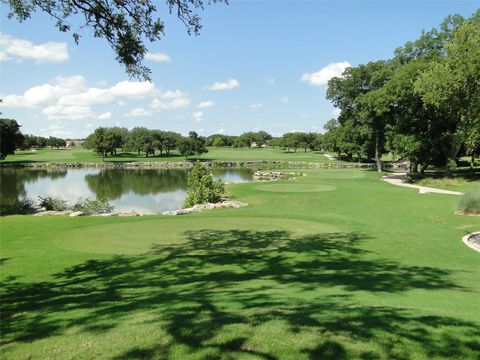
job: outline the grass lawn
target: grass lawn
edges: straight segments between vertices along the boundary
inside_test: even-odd
[[[460,238],[466,233],[480,230],[480,218],[453,215],[459,197],[435,194],[421,195],[414,189],[396,187],[381,181],[375,171],[309,169],[306,176],[294,181],[237,184],[227,186],[231,196],[250,205],[240,209],[224,209],[176,217],[157,216],[130,218],[8,216],[1,218],[1,317],[2,359],[139,359],[143,358],[176,359],[479,359],[480,350],[480,254],[464,245]]]
[[[480,168],[474,172],[469,170],[460,171],[453,174],[452,178],[443,178],[443,172],[440,171],[436,172],[427,172],[425,177],[418,179],[415,184],[423,186],[431,187],[463,192],[475,186],[480,186]]]
[[[296,152],[287,152],[280,149],[264,148],[254,148],[250,149],[244,148],[222,148],[208,147],[209,152],[200,156],[193,156],[188,158],[192,160],[203,160],[232,161],[237,160],[241,161],[252,160],[271,160],[294,161],[328,162],[328,159],[320,153],[300,150]],[[101,158],[95,152],[81,148],[52,149],[47,148],[31,151],[16,151],[16,155],[10,155],[0,163],[11,162],[101,162]],[[169,157],[156,155],[157,156],[147,158],[143,155],[138,156],[136,153],[125,152],[121,152],[115,157],[109,157],[104,160],[108,162],[127,162],[150,161],[185,161],[184,157],[174,150]]]

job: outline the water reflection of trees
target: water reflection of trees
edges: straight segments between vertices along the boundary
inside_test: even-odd
[[[132,192],[138,195],[145,195],[170,192],[186,188],[186,182],[187,174],[185,170],[177,169],[156,170],[152,169],[102,169],[99,173],[85,175],[85,180],[90,190],[96,194],[97,199],[104,198],[111,200],[119,199],[124,193]]]
[[[7,169],[0,169],[0,214],[5,215],[13,212],[20,207],[20,201],[27,196],[25,188],[25,184],[35,182],[43,178],[48,178],[52,180],[60,178],[64,178],[67,174],[67,169],[37,169],[33,170],[29,169]]]
[[[214,167],[213,172],[216,177],[228,178],[231,176],[242,181],[248,181],[252,179],[252,170],[248,168],[237,168],[233,169],[223,168],[215,168]]]

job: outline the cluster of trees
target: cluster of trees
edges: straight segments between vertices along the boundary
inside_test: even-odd
[[[256,132],[246,132],[238,136],[227,135],[221,134],[214,134],[209,136],[205,138],[205,146],[224,147],[228,147],[241,148],[246,147],[251,148],[252,146],[259,147],[265,145],[272,139],[272,135],[264,131],[260,131]]]
[[[25,136],[24,134],[24,140],[20,147],[23,150],[34,148],[40,148],[47,147],[48,145],[48,138],[45,137],[26,134]]]
[[[277,138],[273,138],[268,144],[274,148],[280,147],[288,151],[292,150],[295,152],[300,148],[306,152],[308,150],[314,151],[322,149],[322,135],[315,133],[292,132],[284,134],[282,137]]]
[[[92,149],[104,158],[117,155],[117,149],[124,151],[135,151],[138,155],[143,154],[147,157],[156,155],[157,150],[161,156],[169,156],[172,150],[177,149],[187,160],[189,156],[202,154],[208,152],[207,146],[236,148],[268,145],[274,147],[280,147],[286,150],[296,152],[299,148],[312,151],[322,149],[322,134],[295,132],[285,134],[281,137],[273,137],[265,131],[243,133],[239,136],[235,136],[220,134],[214,134],[207,137],[203,137],[192,131],[185,137],[178,133],[169,131],[153,130],[142,127],[137,127],[130,130],[118,127],[100,127],[87,137],[83,145],[86,149]]]
[[[342,76],[331,79],[328,84],[327,97],[340,111],[339,119],[332,119],[326,123],[322,146],[327,150],[336,152],[349,158],[353,157],[375,159],[378,170],[382,170],[381,156],[388,152],[408,162],[407,181],[413,172],[422,171],[429,165],[443,165],[447,177],[461,155],[470,155],[473,167],[474,159],[480,152],[480,10],[467,20],[459,15],[448,16],[439,27],[423,33],[420,38],[397,49],[392,59],[376,61],[346,69]]]
[[[161,156],[165,155],[168,157],[173,149],[179,149],[180,154],[184,155],[186,159],[192,155],[198,155],[208,152],[205,145],[205,139],[200,137],[194,132],[190,132],[189,137],[183,137],[179,134],[174,132],[158,130],[153,130],[142,127],[136,127],[129,131],[127,128],[114,127],[108,128],[104,127],[100,127],[87,137],[83,146],[88,149],[92,149],[102,157],[103,161],[105,157],[117,155],[117,149],[121,148],[124,151],[135,151],[139,155],[143,153],[147,157],[155,154],[158,150]]]
[[[53,149],[54,147],[58,149],[66,146],[66,141],[60,138],[52,137],[47,138],[28,134],[24,135],[20,130],[20,126],[15,119],[12,119],[1,118],[0,121],[0,160],[4,159],[8,155],[14,154],[16,149],[20,149],[24,150],[34,148],[40,148],[49,146]]]

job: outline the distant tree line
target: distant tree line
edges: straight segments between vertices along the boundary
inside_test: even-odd
[[[375,159],[378,170],[382,170],[382,154],[389,153],[408,162],[407,181],[413,172],[422,172],[430,165],[443,166],[445,175],[449,176],[460,156],[470,156],[472,168],[480,150],[480,9],[471,18],[466,19],[459,15],[448,16],[439,27],[422,33],[421,37],[397,49],[392,59],[375,61],[346,69],[341,77],[332,78],[328,84],[327,97],[340,111],[339,119],[332,119],[324,125],[323,147],[348,159],[357,158]]]
[[[186,136],[170,131],[154,130],[143,127],[137,127],[130,130],[119,127],[100,127],[87,137],[83,145],[86,149],[92,149],[104,159],[110,156],[116,156],[118,150],[133,152],[146,157],[158,155],[168,157],[172,150],[177,150],[187,160],[189,156],[200,155],[208,152],[207,146],[217,147],[248,148],[265,146],[280,147],[289,151],[301,148],[305,150],[321,150],[321,135],[312,133],[288,133],[278,138],[273,137],[265,131],[244,133],[239,136],[235,136],[220,134],[214,134],[207,137],[203,137],[192,131]]]
[[[200,136],[195,132],[191,131],[187,137],[175,132],[149,129],[142,127],[136,127],[130,130],[120,127],[101,127],[96,129],[86,138],[83,144],[84,148],[93,150],[103,158],[116,156],[119,149],[123,152],[135,152],[146,157],[158,155],[168,157],[172,150],[176,150],[187,159],[191,156],[204,154],[208,151],[207,147],[217,147],[248,148],[269,146],[273,148],[281,148],[287,151],[296,151],[300,149],[307,151],[316,151],[322,149],[322,134],[295,132],[285,134],[281,137],[274,137],[265,131],[251,132],[246,132],[238,136],[219,134],[214,134],[206,137]],[[58,149],[67,146],[67,140],[55,137],[45,137],[33,135],[23,135],[20,130],[20,126],[14,119],[0,119],[0,137],[2,159],[11,154],[17,149],[25,150],[35,148],[49,147]]]
[[[67,145],[67,142],[63,139],[51,136],[47,138],[40,136],[26,134],[24,135],[20,130],[20,126],[15,119],[12,119],[1,118],[0,121],[0,160],[5,158],[8,155],[14,154],[15,150],[19,149],[24,150],[35,148],[41,148],[49,146],[49,147],[58,149]]]
[[[104,159],[109,156],[117,156],[117,150],[136,152],[138,155],[143,154],[147,157],[155,155],[157,150],[160,156],[169,156],[172,150],[178,149],[181,155],[184,155],[186,159],[192,155],[199,155],[208,152],[205,144],[206,140],[194,132],[190,132],[188,137],[184,137],[176,132],[157,130],[153,130],[142,127],[136,127],[129,131],[127,128],[114,127],[108,128],[104,127],[100,127],[85,139],[83,146],[88,149],[92,149]]]

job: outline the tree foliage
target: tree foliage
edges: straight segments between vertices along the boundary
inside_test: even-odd
[[[197,204],[210,203],[215,203],[219,202],[225,191],[224,189],[224,185],[220,179],[215,180],[211,171],[207,166],[197,162],[191,170],[189,171],[187,181],[187,196],[185,200],[184,207],[190,207]]]
[[[205,141],[203,138],[199,137],[197,133],[192,131],[190,132],[188,137],[180,139],[178,143],[178,149],[181,155],[185,156],[185,160],[188,160],[188,156],[196,155],[200,155],[209,152],[205,145]]]
[[[455,15],[447,17],[439,28],[422,33],[419,39],[408,43],[396,50],[394,58],[347,68],[341,76],[331,79],[328,85],[327,96],[340,111],[338,119],[329,121],[324,128],[328,131],[323,135],[323,147],[351,160],[355,155],[359,159],[375,159],[378,170],[382,170],[381,155],[388,151],[408,162],[407,176],[418,168],[422,171],[429,165],[444,165],[446,176],[460,154],[470,154],[473,159],[480,149],[480,33],[480,10],[468,19]]]
[[[0,160],[4,159],[8,155],[14,154],[15,150],[21,147],[24,141],[24,137],[20,130],[20,126],[16,120],[10,119],[0,119]]]

